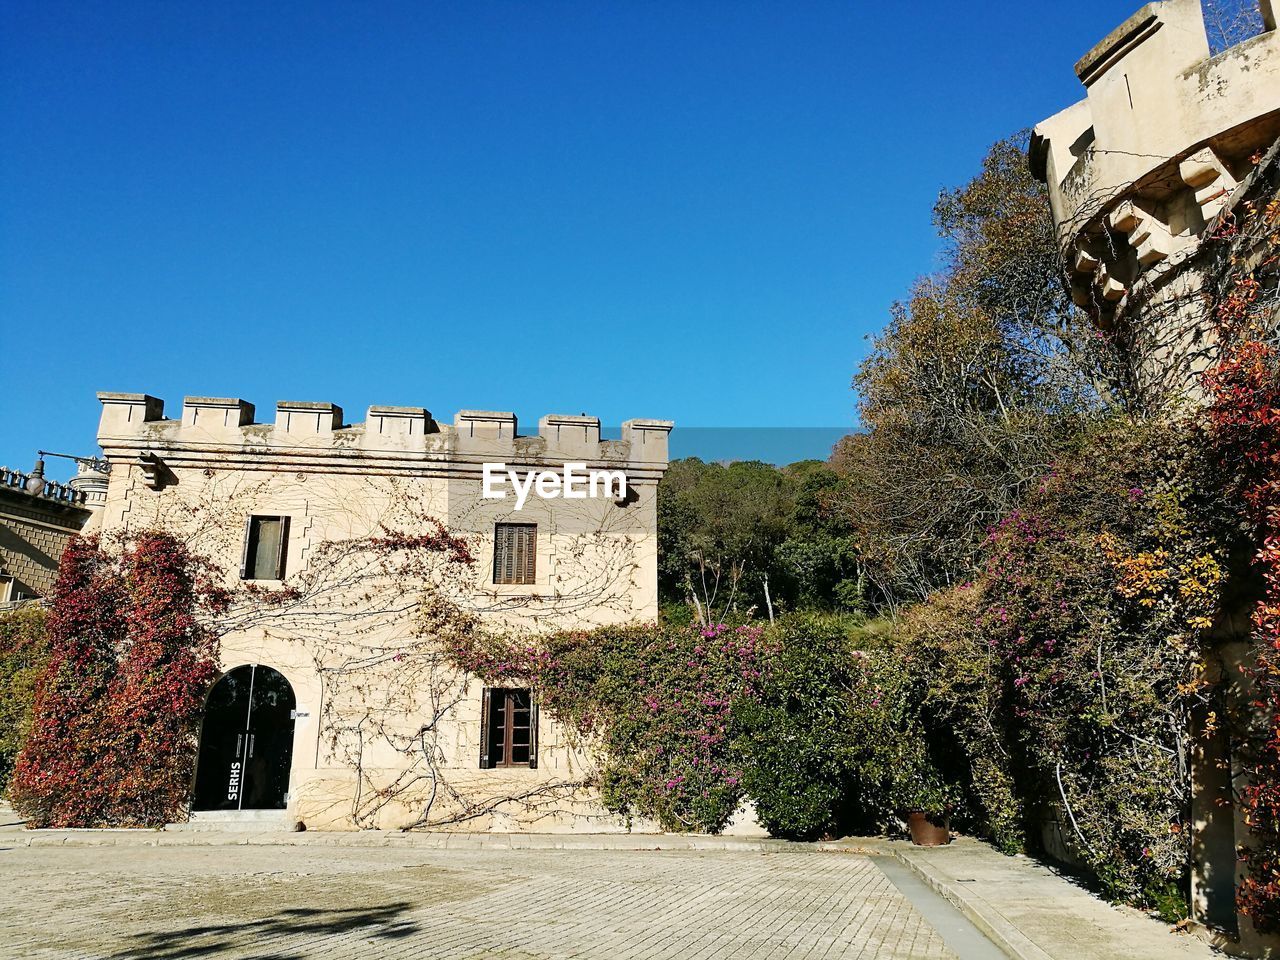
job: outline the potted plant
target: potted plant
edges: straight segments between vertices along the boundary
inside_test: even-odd
[[[913,844],[924,846],[947,845],[951,841],[949,817],[956,804],[955,790],[945,779],[930,758],[924,744],[918,739],[911,738],[903,742],[905,747],[893,777],[892,794],[897,808],[906,822]]]
[[[926,719],[921,710],[923,695],[918,678],[895,652],[853,651],[848,726],[851,744],[849,768],[858,785],[858,804],[871,813],[880,825],[890,827],[896,820],[905,821],[914,842],[921,845],[942,845],[950,842],[949,814],[959,807],[960,794],[931,752],[931,742],[947,743],[946,735],[931,737],[926,733]]]
[[[921,801],[908,807],[905,816],[912,842],[921,846],[934,846],[950,844],[951,840],[949,816],[950,812],[950,805],[944,802]]]

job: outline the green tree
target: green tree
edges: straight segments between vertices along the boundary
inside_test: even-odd
[[[993,145],[979,175],[963,188],[942,193],[935,207],[935,223],[945,244],[945,265],[939,274],[918,279],[907,300],[895,306],[889,323],[853,379],[865,432],[843,440],[830,463],[847,477],[845,512],[859,539],[868,571],[890,603],[923,598],[932,590],[969,580],[985,532],[1017,503],[1090,419],[1127,405],[1127,378],[1110,342],[1098,336],[1067,300],[1044,186],[1029,175],[1021,134]]]
[[[840,507],[844,481],[839,473],[821,461],[803,461],[782,469],[794,486],[787,538],[778,546],[777,555],[780,572],[786,580],[782,593],[793,610],[833,610],[862,611],[866,605],[866,586],[861,554],[853,529]]]
[[[708,463],[692,458],[674,462],[659,489],[659,579],[663,600],[693,607],[698,622],[713,622],[728,615],[748,615],[754,611],[771,618],[783,610],[863,610],[865,578],[854,530],[845,514],[841,495],[845,479],[823,461],[803,461],[779,468],[760,462]]]
[[[793,482],[780,470],[762,462],[706,463],[694,457],[672,463],[660,487],[658,513],[660,553],[660,583],[665,597],[690,602],[702,624],[716,623],[728,616],[762,608],[772,615],[777,546],[786,539],[793,501]]]

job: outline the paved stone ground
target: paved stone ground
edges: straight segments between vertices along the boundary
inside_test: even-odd
[[[1109,904],[1040,863],[1025,857],[1006,857],[981,842],[963,838],[947,847],[923,848],[895,843],[895,851],[937,892],[961,907],[989,939],[1023,960],[1080,960],[1084,958],[1119,958],[1126,960],[1207,960],[1219,955],[1200,937],[1172,934],[1168,926],[1129,908]]]
[[[293,960],[297,958],[568,958],[715,960],[719,958],[952,958],[936,930],[867,857],[851,853],[682,851],[448,850],[335,847],[216,846],[156,847],[133,846],[25,847],[0,844],[0,956],[36,960],[174,960],[205,957]]]

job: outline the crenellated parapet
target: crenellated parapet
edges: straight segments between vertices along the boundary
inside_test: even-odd
[[[1178,274],[1178,266],[1194,255],[1206,230],[1253,168],[1256,158],[1280,137],[1280,41],[1270,0],[1260,4],[1265,31],[1212,57],[1199,0],[1169,0],[1144,5],[1078,61],[1075,71],[1086,91],[1086,98],[1034,127],[1031,147],[1032,170],[1047,185],[1060,244],[1068,270],[1073,300],[1105,324],[1126,311],[1123,301],[1136,287],[1167,282]]]
[[[342,408],[328,402],[279,401],[270,422],[258,422],[254,404],[237,398],[185,397],[179,417],[166,418],[164,401],[146,394],[99,393],[102,409],[98,439],[109,459],[138,462],[155,478],[161,462],[179,466],[215,460],[238,468],[277,469],[334,468],[449,476],[477,475],[483,462],[533,466],[579,462],[626,469],[635,480],[656,479],[667,468],[670,421],[637,419],[622,423],[620,439],[602,439],[599,418],[582,415],[547,415],[540,419],[536,434],[521,435],[513,412],[459,410],[452,424],[441,424],[423,407],[370,406],[363,422],[346,424]]]

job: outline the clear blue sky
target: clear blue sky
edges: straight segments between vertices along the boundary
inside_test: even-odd
[[[38,447],[93,454],[98,389],[161,395],[175,417],[184,394],[244,396],[270,419],[276,399],[334,400],[356,421],[370,404],[424,405],[445,420],[458,408],[514,409],[530,427],[543,412],[590,412],[613,424],[637,415],[703,426],[837,426],[854,423],[850,375],[891,303],[938,255],[929,211],[939,189],[972,176],[988,143],[1081,97],[1071,64],[1140,3],[1084,0],[1063,17],[1041,3],[593,2],[571,3],[100,3],[9,0],[0,7],[0,463],[28,468]]]

